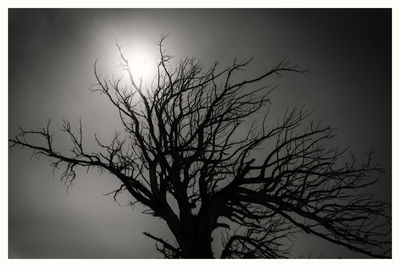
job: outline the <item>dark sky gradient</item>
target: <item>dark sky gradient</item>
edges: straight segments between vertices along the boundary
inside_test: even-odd
[[[63,118],[75,123],[82,117],[88,148],[94,144],[90,141],[95,131],[106,141],[114,129],[119,127],[117,114],[103,97],[88,90],[94,82],[93,63],[98,58],[103,71],[110,74],[117,69],[115,39],[128,51],[140,47],[151,50],[153,43],[164,33],[169,33],[165,48],[178,59],[192,55],[199,58],[207,65],[217,60],[223,65],[232,63],[233,58],[245,59],[251,57],[255,59],[246,75],[253,76],[283,60],[308,68],[311,73],[304,75],[289,74],[281,78],[271,79],[271,85],[280,84],[272,95],[271,119],[281,117],[286,108],[305,105],[314,112],[312,118],[340,128],[332,145],[342,147],[350,146],[355,155],[361,158],[368,149],[376,150],[376,159],[387,172],[374,190],[379,199],[391,201],[391,10],[357,9],[300,9],[296,10],[284,9],[210,10],[206,9],[156,10],[29,10],[11,9],[9,13],[9,136],[16,135],[19,126],[27,129],[46,125],[48,117],[53,120],[55,129],[59,129]],[[162,256],[154,248],[154,242],[140,234],[145,231],[171,238],[165,225],[159,220],[141,213],[141,206],[132,211],[129,207],[121,207],[103,194],[118,187],[117,181],[107,174],[98,175],[96,171],[82,172],[68,193],[51,170],[46,159],[31,159],[29,151],[14,150],[9,157],[9,258],[153,258]],[[300,236],[293,248],[293,257],[363,257],[309,236]],[[68,148],[68,140],[61,134],[56,134],[55,141],[60,150]]]

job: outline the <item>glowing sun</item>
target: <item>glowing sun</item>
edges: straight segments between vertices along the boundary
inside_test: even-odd
[[[132,47],[127,47],[126,51],[129,52],[129,66],[133,75],[135,80],[138,81],[142,80],[142,85],[149,85],[155,79],[157,71],[158,47],[153,43],[149,44],[136,42],[137,43],[133,43]]]

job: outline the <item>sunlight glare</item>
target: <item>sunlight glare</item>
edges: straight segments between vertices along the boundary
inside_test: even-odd
[[[157,51],[157,47],[154,43],[150,42],[134,42],[131,50],[130,47],[126,47],[125,51],[129,54],[129,66],[132,72],[135,82],[140,83],[140,80],[142,80],[142,86],[150,86],[156,76],[157,66],[157,59],[158,55]]]

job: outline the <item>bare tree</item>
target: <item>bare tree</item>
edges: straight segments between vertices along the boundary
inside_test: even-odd
[[[128,61],[117,44],[123,68],[129,80],[104,78],[94,65],[94,73],[97,83],[96,90],[106,96],[118,112],[124,130],[115,134],[110,144],[104,144],[95,136],[99,149],[95,152],[88,152],[84,145],[82,125],[75,132],[66,120],[63,129],[73,142],[70,154],[55,150],[50,123],[41,130],[23,130],[10,141],[11,145],[33,150],[37,154],[49,157],[54,167],[65,167],[61,178],[68,187],[75,180],[77,167],[97,168],[111,172],[122,184],[112,193],[114,198],[123,191],[128,191],[134,199],[133,203],[139,203],[147,207],[149,213],[164,220],[176,239],[175,245],[149,233],[144,234],[156,241],[156,247],[166,258],[214,258],[212,233],[218,228],[222,229],[223,258],[276,258],[289,256],[292,236],[297,232],[305,232],[372,257],[391,257],[391,224],[387,209],[389,205],[376,200],[364,189],[375,184],[382,170],[372,163],[371,153],[364,162],[356,162],[354,156],[346,161],[347,149],[340,150],[327,148],[329,139],[334,138],[334,129],[309,121],[310,113],[301,108],[289,109],[280,120],[272,124],[268,112],[272,88],[265,84],[269,77],[286,73],[305,73],[298,67],[282,62],[255,78],[239,80],[235,74],[245,69],[251,61],[234,61],[232,65],[221,69],[217,63],[206,69],[196,58],[187,58],[174,66],[172,58],[163,49],[163,37],[159,45],[159,58],[155,80],[148,88],[135,80]],[[41,137],[45,142],[37,145],[30,137]],[[254,114],[265,114],[262,120],[256,120]]]

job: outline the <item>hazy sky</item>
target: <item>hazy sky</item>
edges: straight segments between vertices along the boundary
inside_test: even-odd
[[[284,10],[280,9],[214,10],[205,9],[157,10],[28,10],[14,9],[9,11],[9,136],[16,135],[18,127],[29,128],[44,126],[48,118],[52,119],[56,130],[64,118],[76,124],[81,116],[88,143],[95,132],[106,139],[118,124],[118,115],[103,97],[88,90],[94,82],[93,65],[97,58],[102,71],[111,74],[118,69],[115,41],[121,43],[128,54],[147,64],[155,59],[147,59],[154,49],[154,44],[164,32],[170,34],[165,47],[171,55],[181,58],[192,55],[201,59],[206,65],[218,60],[222,65],[232,63],[234,58],[245,59],[251,57],[255,59],[247,73],[250,77],[266,70],[281,60],[286,60],[311,70],[307,75],[288,75],[270,82],[280,86],[272,95],[272,115],[278,118],[287,107],[304,105],[314,112],[312,118],[340,128],[332,145],[343,147],[349,146],[359,158],[369,149],[376,150],[376,160],[387,170],[381,182],[376,188],[377,197],[390,202],[391,193],[391,10],[360,10],[312,9]],[[32,159],[29,151],[14,150],[9,157],[9,258],[153,258],[162,256],[154,248],[154,242],[141,234],[146,231],[169,238],[168,230],[160,220],[142,214],[139,206],[133,211],[128,207],[120,207],[104,194],[118,187],[117,181],[110,175],[82,171],[68,194],[52,171],[46,158]],[[300,236],[293,248],[293,256],[330,257],[361,257],[309,236]],[[59,133],[55,138],[58,147],[66,149],[69,140]]]

